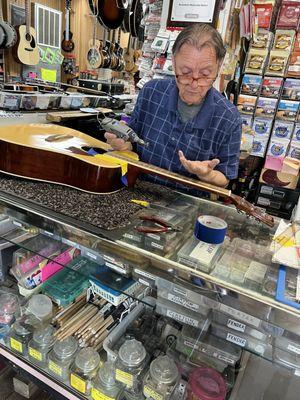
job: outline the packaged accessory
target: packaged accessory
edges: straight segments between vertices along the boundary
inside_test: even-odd
[[[264,77],[262,84],[261,95],[264,97],[269,97],[278,98],[279,97],[283,81],[283,78]]]

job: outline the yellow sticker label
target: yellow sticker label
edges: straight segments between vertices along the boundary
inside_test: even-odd
[[[128,168],[128,163],[125,161],[124,161],[112,156],[113,155],[109,155],[109,153],[107,153],[103,154],[95,155],[95,157],[103,160],[103,161],[107,161],[113,164],[118,165],[121,167],[122,176],[126,175]]]
[[[163,400],[163,396],[159,394],[155,391],[149,387],[148,386],[144,386],[144,387],[143,391],[145,396],[150,397],[154,400]]]
[[[131,375],[131,374],[118,369],[116,369],[116,380],[117,380],[123,383],[129,387],[132,387],[133,385],[133,375]]]
[[[10,344],[11,348],[21,353],[23,353],[23,344],[15,339],[11,337],[10,340]]]
[[[71,374],[70,379],[71,386],[75,388],[78,391],[84,394],[86,393],[86,382],[84,380],[73,374]]]
[[[29,355],[33,358],[39,361],[42,361],[42,354],[38,351],[35,349],[31,347],[29,347]]]
[[[97,400],[114,400],[114,398],[108,396],[102,393],[98,390],[94,388],[92,388],[92,390],[91,395],[92,399]]]
[[[50,370],[56,374],[60,376],[62,376],[62,368],[60,367],[55,363],[51,360],[49,360],[49,362],[48,366],[49,370]]]

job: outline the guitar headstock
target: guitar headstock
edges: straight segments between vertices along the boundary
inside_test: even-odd
[[[231,193],[230,198],[234,204],[237,209],[238,210],[243,212],[250,216],[254,217],[257,220],[271,227],[275,226],[274,225],[274,218],[265,212],[260,208],[255,206],[243,198],[239,196],[232,194]]]

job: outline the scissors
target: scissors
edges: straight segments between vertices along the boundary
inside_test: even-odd
[[[171,224],[164,220],[154,215],[140,215],[139,217],[142,221],[146,221],[151,222],[154,224],[151,226],[145,224],[143,224],[135,228],[138,232],[147,233],[161,233],[173,231],[180,231],[183,229],[182,228],[176,225]]]

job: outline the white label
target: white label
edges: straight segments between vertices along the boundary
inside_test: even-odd
[[[199,305],[198,305],[187,300],[177,296],[170,293],[168,293],[168,300],[169,300],[175,303],[183,306],[194,311],[200,310],[199,309]]]
[[[124,236],[125,237],[132,240],[135,240],[135,237],[131,234],[129,234],[125,233]]]
[[[247,341],[246,340],[246,339],[236,336],[230,333],[227,333],[226,340],[238,345],[242,347],[244,347],[245,346]]]
[[[149,287],[150,285],[148,282],[141,278],[139,278],[139,282],[143,284],[144,285]]]
[[[192,348],[196,350],[200,349],[199,348],[199,346],[194,343],[187,340],[184,340],[184,343],[187,347]]]
[[[13,223],[15,226],[22,227],[22,224],[16,221],[13,221]]]
[[[125,270],[117,266],[116,265],[106,261],[105,264],[107,266],[114,270],[115,270],[120,273],[123,274],[124,274],[125,271],[123,271]]]
[[[235,309],[226,305],[222,304],[220,306],[220,310],[242,321],[252,325],[256,327],[259,327],[260,323],[260,320],[257,318],[243,312]]]
[[[86,253],[88,257],[92,258],[94,260],[98,259],[97,258],[97,256],[96,255],[89,252]]]
[[[218,354],[217,357],[218,359],[228,363],[230,364],[234,364],[234,360],[231,359],[220,354]]]
[[[260,193],[270,195],[272,195],[273,192],[273,188],[271,187],[266,186],[262,186],[260,190]]]
[[[181,288],[174,286],[173,289],[174,292],[184,296],[187,297],[187,292],[182,288]]]
[[[237,331],[244,332],[246,327],[246,325],[240,322],[230,319],[227,320],[227,325],[228,327],[233,329]]]
[[[107,260],[111,262],[115,262],[115,259],[113,257],[106,255],[108,254],[104,254],[102,255],[105,261],[106,260]]]
[[[53,236],[55,235],[51,232],[47,231],[43,231],[44,233],[45,234],[49,236]]]
[[[161,239],[162,238],[158,235],[152,234],[147,234],[147,236],[155,240],[160,241]]]
[[[198,321],[194,319],[178,313],[176,312],[171,310],[167,310],[167,316],[172,318],[180,322],[196,327],[198,327]]]
[[[295,354],[300,354],[300,349],[290,344],[287,346],[288,347],[286,348],[292,352],[297,353]]]
[[[151,246],[155,248],[157,248],[161,250],[163,249],[163,246],[157,243],[153,242],[151,242]]]
[[[135,268],[135,271],[136,273],[141,275],[145,277],[150,279],[151,280],[155,280],[155,276],[151,275],[151,274],[139,269]]]

